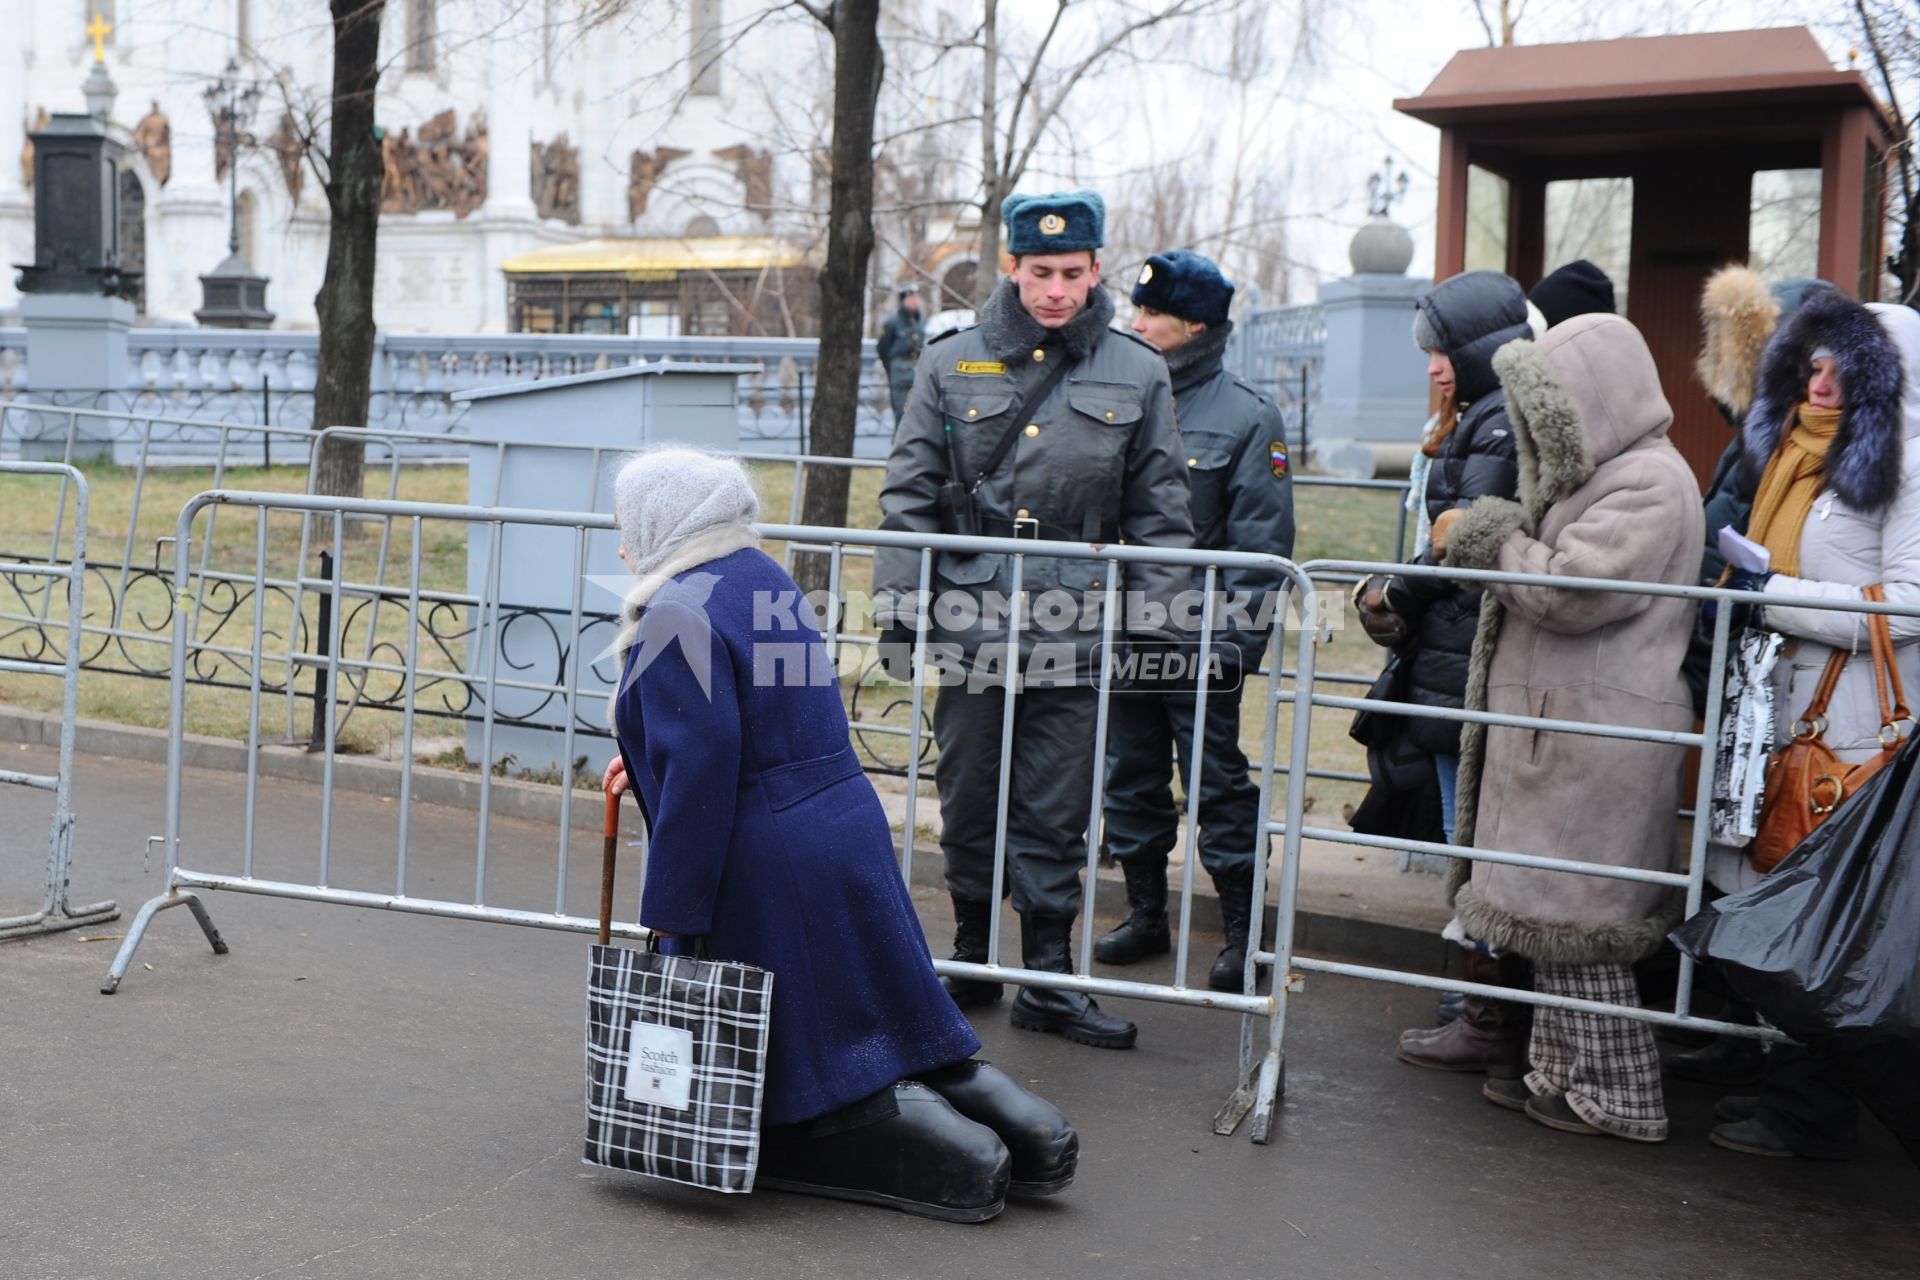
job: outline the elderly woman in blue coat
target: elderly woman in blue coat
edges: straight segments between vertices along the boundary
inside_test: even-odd
[[[1001,1211],[1006,1194],[1044,1195],[1066,1189],[1077,1166],[1078,1139],[1056,1109],[973,1056],[981,1043],[940,983],[896,861],[890,824],[851,746],[836,673],[795,582],[756,546],[757,498],[738,462],[675,448],[642,454],[624,465],[615,482],[622,558],[639,579],[626,601],[620,644],[622,676],[609,712],[621,755],[607,768],[609,789],[635,791],[651,833],[639,921],[680,949],[703,937],[713,957],[755,965],[775,974],[758,1185],[884,1205],[948,1220],[981,1221]]]

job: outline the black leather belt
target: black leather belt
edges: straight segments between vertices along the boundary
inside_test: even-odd
[[[980,536],[1034,540],[1050,540],[1076,542],[1111,543],[1119,541],[1118,524],[1089,521],[1069,526],[1029,517],[1003,518],[984,514],[980,521]]]

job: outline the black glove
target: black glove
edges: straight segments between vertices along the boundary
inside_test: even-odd
[[[896,621],[883,631],[876,645],[876,657],[885,674],[898,683],[909,684],[913,682],[913,653],[917,632],[911,623]]]

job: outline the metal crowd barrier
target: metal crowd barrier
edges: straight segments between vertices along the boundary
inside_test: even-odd
[[[1505,851],[1368,835],[1318,825],[1288,832],[1292,819],[1268,823],[1267,832],[1366,848],[1442,855],[1466,860],[1537,868],[1564,873],[1665,885],[1685,892],[1684,919],[1698,913],[1704,898],[1710,824],[1704,816],[1713,781],[1718,730],[1723,716],[1732,606],[1738,603],[1908,617],[1920,616],[1916,607],[1698,587],[1518,573],[1325,560],[1302,563],[1301,569],[1312,578],[1350,580],[1376,573],[1442,578],[1463,583],[1546,587],[1569,592],[1609,592],[1716,602],[1707,704],[1700,732],[1682,732],[1531,716],[1515,716],[1315,693],[1311,676],[1300,682],[1312,707],[1354,710],[1692,747],[1702,752],[1696,776],[1697,804],[1684,871],[1644,870]],[[1292,923],[1297,901],[1299,865],[1290,859],[1283,864],[1278,905],[1279,930],[1272,959],[1285,972],[1333,974],[1443,991],[1460,991],[1492,999],[1622,1017],[1667,1026],[1762,1039],[1781,1039],[1776,1030],[1698,1017],[1692,1013],[1695,962],[1682,954],[1672,1012],[1478,984],[1456,979],[1301,956],[1292,950]],[[1298,707],[1299,691],[1279,696]],[[1283,1022],[1286,991],[1276,992]]]
[[[0,768],[0,782],[53,793],[54,811],[47,842],[44,897],[41,909],[29,914],[0,917],[0,941],[31,937],[115,919],[121,912],[112,900],[76,908],[69,901],[75,818],[72,805],[73,752],[84,605],[84,572],[89,494],[85,476],[72,466],[51,462],[0,461],[0,476],[50,476],[62,480],[62,510],[69,491],[73,496],[75,522],[71,537],[72,553],[65,566],[0,562],[0,572],[45,579],[45,609],[51,611],[55,581],[65,581],[66,634],[64,646],[41,648],[46,660],[0,658],[0,672],[57,677],[63,683],[56,771],[50,776]]]
[[[358,588],[341,577],[342,528],[348,519],[391,517],[411,525],[409,607],[416,612],[420,597],[421,522],[450,521],[489,529],[486,581],[498,582],[503,530],[525,526],[573,532],[573,624],[582,621],[580,584],[588,573],[610,567],[588,564],[589,534],[616,527],[607,515],[220,491],[199,494],[181,511],[173,549],[175,594],[186,597],[194,576],[193,532],[200,513],[229,508],[254,512],[256,553],[251,651],[261,654],[268,515],[280,511],[331,528],[334,572],[304,584],[330,598],[336,635],[324,654],[296,650],[294,662],[325,665],[333,690],[348,669],[396,671],[406,683],[404,740],[398,779],[397,836],[389,892],[344,888],[334,883],[336,714],[326,716],[317,855],[309,874],[296,878],[256,875],[256,840],[262,810],[257,765],[263,659],[253,661],[244,815],[238,850],[183,843],[183,742],[189,665],[197,653],[231,648],[194,634],[185,609],[173,617],[168,766],[165,807],[163,891],[140,909],[101,989],[115,991],[156,912],[189,906],[217,952],[225,949],[199,894],[219,890],[584,933],[598,929],[596,916],[568,911],[571,787],[562,785],[551,910],[501,905],[488,896],[492,770],[482,768],[478,780],[478,829],[470,896],[424,890],[408,876],[416,687],[424,680],[465,682],[486,694],[482,755],[490,760],[496,689],[505,688],[495,650],[469,672],[431,670],[421,660],[414,628],[398,665],[345,656],[337,642],[341,601]],[[1064,975],[1032,971],[1002,960],[1003,939],[996,914],[985,964],[935,961],[941,973],[1224,1010],[1243,1015],[1237,1090],[1216,1123],[1227,1133],[1249,1112],[1255,1141],[1268,1140],[1282,1076],[1279,1040],[1283,990],[1261,994],[1250,957],[1240,993],[1221,993],[1188,986],[1197,832],[1198,790],[1187,795],[1186,865],[1180,881],[1180,941],[1171,984],[1096,977],[1089,968],[1095,927],[1097,842],[1090,840],[1077,971]],[[1037,556],[1106,563],[1103,641],[1114,638],[1121,564],[1175,564],[1203,570],[1207,591],[1201,621],[1210,637],[1218,575],[1229,568],[1266,568],[1283,577],[1299,619],[1297,664],[1309,686],[1322,607],[1303,572],[1273,556],[763,525],[761,536],[829,548],[835,587],[846,554],[886,546],[918,551],[920,588],[930,587],[934,555],[941,551],[1007,554],[1017,599],[1027,561]],[[1274,681],[1266,697],[1260,811],[1270,812],[1275,795],[1280,682]],[[995,901],[1003,887],[1013,717],[1004,720],[996,836]],[[1285,778],[1283,860],[1297,862],[1305,801],[1305,773],[1298,770]],[[565,700],[566,752],[571,754],[582,667],[577,645],[563,679],[550,685],[517,682]],[[1096,779],[1087,811],[1090,830],[1100,822],[1109,691],[1103,669],[1093,753]],[[909,758],[901,872],[910,878],[916,850],[920,760]],[[1309,717],[1296,716],[1290,758],[1304,760]],[[1255,856],[1254,893],[1262,901],[1268,874],[1266,841]],[[915,723],[921,721],[926,686],[916,682],[908,692]],[[636,908],[614,931],[621,937],[643,937]],[[1191,752],[1196,764],[1204,750],[1204,716],[1196,716]],[[1254,912],[1249,953],[1271,958],[1260,951],[1262,912]],[[840,638],[840,618],[828,616],[824,636],[831,649]],[[498,598],[468,602],[497,621]],[[1008,618],[1009,641],[1017,644],[1018,612]],[[1275,668],[1282,635],[1277,628],[1269,651]],[[1198,658],[1204,671],[1212,643],[1204,640]],[[1259,1036],[1254,1018],[1267,1018],[1268,1034]],[[1005,697],[1015,697],[1010,670]],[[1204,675],[1195,699],[1206,695]]]

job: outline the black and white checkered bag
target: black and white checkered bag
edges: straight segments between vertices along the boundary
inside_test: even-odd
[[[586,1162],[729,1193],[751,1192],[757,1168],[773,974],[744,964],[607,946],[611,914],[612,858],[617,812],[610,800],[600,942],[590,952],[586,1029]]]

